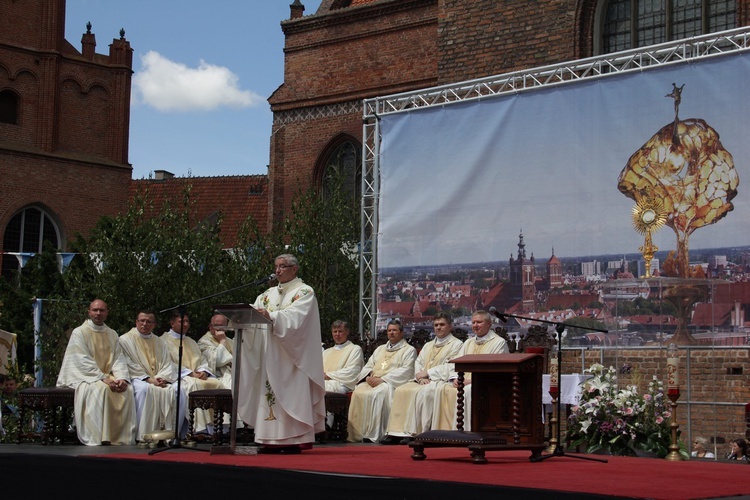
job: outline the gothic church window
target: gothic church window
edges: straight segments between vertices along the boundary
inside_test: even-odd
[[[0,91],[0,123],[18,124],[18,110],[19,100],[17,95],[13,92],[9,90]]]
[[[335,188],[335,183],[340,183],[342,188],[358,206],[361,194],[361,145],[353,140],[345,139],[336,143],[331,149],[323,165],[320,185],[324,196],[329,196],[331,189]]]
[[[28,207],[15,215],[5,228],[3,240],[2,274],[7,280],[12,277],[13,271],[20,270],[20,264],[15,255],[7,255],[7,252],[18,253],[40,253],[46,241],[54,247],[59,249],[61,239],[59,229],[49,214],[39,207]]]
[[[602,3],[600,12],[601,26],[601,43],[599,52],[603,54],[635,48],[731,29],[737,27],[737,0],[610,0]]]

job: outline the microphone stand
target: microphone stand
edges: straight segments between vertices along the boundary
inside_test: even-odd
[[[181,384],[182,374],[181,376],[183,353],[183,340],[184,336],[183,329],[184,318],[187,312],[187,307],[188,303],[160,311],[162,313],[178,308],[180,315],[180,337],[178,350],[177,383],[176,396],[174,438],[167,443],[167,447],[159,449],[150,450],[148,454],[150,456],[167,450],[185,448],[181,445],[180,438],[180,423]],[[199,450],[202,451],[209,451],[207,450]],[[197,450],[199,448],[192,448]]]
[[[181,383],[182,377],[181,373],[183,356],[183,340],[185,333],[182,332],[184,318],[187,313],[187,306],[196,303],[235,291],[250,286],[256,286],[271,281],[276,278],[275,273],[258,280],[197,299],[172,307],[159,311],[160,314],[177,309],[179,310],[181,331],[178,351],[178,366],[176,398],[174,438],[168,442],[165,448],[149,450],[149,456],[165,451],[175,449],[188,449],[181,444],[180,439],[180,423]],[[192,447],[189,449],[207,452],[211,451]]]
[[[493,314],[505,324],[508,318],[520,319],[553,325],[555,326],[557,341],[557,368],[558,376],[562,377],[562,334],[566,326],[604,333],[608,333],[608,330],[567,324],[563,322],[555,322],[509,314],[499,313],[494,307],[489,310]],[[566,457],[605,463],[609,460],[585,456],[566,454],[564,450],[561,433],[560,417],[561,413],[561,399],[558,394],[556,404],[556,408],[558,423],[556,427],[556,435],[557,443],[553,452],[533,459],[534,462],[540,462],[555,457]],[[563,379],[560,378],[560,386]]]

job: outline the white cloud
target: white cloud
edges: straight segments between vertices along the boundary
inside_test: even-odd
[[[222,107],[239,108],[257,105],[263,99],[252,91],[242,90],[238,87],[239,78],[227,68],[209,64],[202,60],[197,68],[191,68],[181,63],[174,62],[153,51],[150,51],[141,57],[142,67],[133,77],[133,84],[135,95],[138,100],[161,111],[207,111]]]

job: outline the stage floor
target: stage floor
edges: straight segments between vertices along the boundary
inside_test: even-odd
[[[487,452],[488,464],[473,464],[466,448],[426,448],[426,461],[413,461],[409,446],[331,443],[319,445],[299,455],[211,455],[209,445],[199,445],[200,452],[189,448],[168,450],[150,456],[147,448],[113,446],[89,447],[80,445],[0,444],[0,468],[3,472],[2,491],[58,493],[67,489],[83,499],[90,487],[99,499],[102,487],[112,491],[107,498],[132,498],[140,493],[160,491],[172,480],[171,488],[178,494],[224,496],[231,493],[248,493],[278,496],[283,490],[285,498],[377,498],[444,498],[473,496],[477,498],[500,495],[506,498],[542,499],[641,498],[677,499],[750,499],[750,469],[747,464],[696,461],[676,462],[649,458],[606,457],[607,463],[576,459],[572,454],[535,463],[529,462],[529,452],[509,451]]]

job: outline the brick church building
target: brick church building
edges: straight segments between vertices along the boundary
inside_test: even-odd
[[[292,0],[289,19],[279,21],[285,38],[283,84],[268,98],[273,115],[268,176],[190,178],[201,216],[208,219],[219,211],[225,212],[223,242],[231,247],[240,220],[250,213],[267,229],[286,212],[299,189],[310,185],[322,187],[333,173],[345,176],[355,197],[359,190],[362,138],[363,99],[521,70],[748,25],[750,20],[750,0],[550,0],[542,3],[525,0],[323,0],[316,12],[309,14],[301,0]],[[133,191],[145,183],[161,194],[180,189],[185,180],[164,175],[152,180],[132,180],[128,159],[129,113],[133,50],[124,33],[111,41],[107,54],[96,53],[95,33],[84,32],[79,50],[65,39],[65,0],[13,0],[0,3],[0,247],[3,252],[3,271],[15,266],[17,254],[39,252],[42,241],[49,241],[65,252],[66,242],[77,233],[87,234],[99,217],[122,211]],[[221,200],[201,192],[230,193]]]

